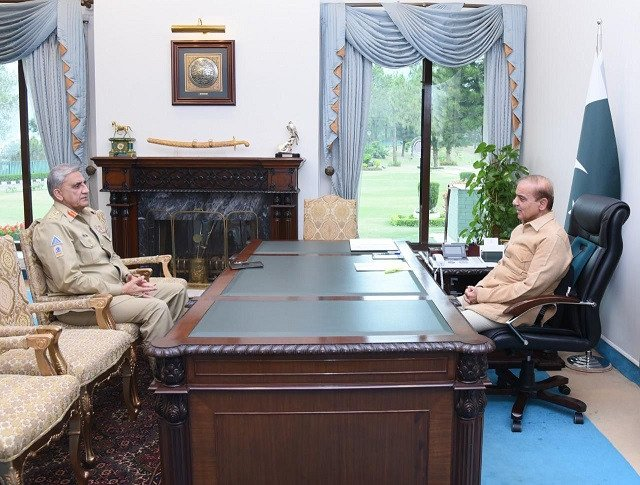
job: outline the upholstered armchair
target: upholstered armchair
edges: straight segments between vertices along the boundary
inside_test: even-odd
[[[18,326],[37,334],[42,325],[35,327],[32,313],[50,314],[57,310],[95,310],[100,327],[80,327],[66,328],[57,339],[61,357],[53,356],[51,360],[63,371],[65,365],[68,373],[79,380],[82,410],[86,431],[83,435],[85,447],[85,464],[92,465],[95,460],[91,444],[92,412],[92,395],[95,387],[109,378],[119,375],[122,379],[124,400],[131,419],[136,419],[140,404],[135,382],[135,369],[136,353],[134,344],[135,338],[129,333],[113,329],[114,323],[107,309],[112,295],[97,295],[82,299],[72,299],[28,304],[25,285],[18,263],[14,242],[10,237],[0,237],[0,328]],[[0,374],[39,375],[38,355],[29,349],[19,348],[0,352]]]
[[[62,436],[66,427],[68,429],[70,461],[77,483],[87,484],[88,473],[82,467],[80,456],[80,438],[82,430],[80,405],[81,385],[76,377],[63,373],[61,367],[65,366],[57,344],[62,328],[53,326],[45,327],[6,326],[0,328],[0,353],[11,351],[31,351],[35,353],[39,374],[30,376],[0,373],[0,483],[14,485],[23,484],[22,476],[24,464],[28,457],[34,455]],[[57,362],[48,356],[56,356]]]
[[[20,234],[21,247],[29,279],[32,296],[35,302],[63,302],[69,300],[90,299],[95,295],[86,295],[74,297],[60,296],[52,297],[48,295],[46,280],[42,265],[38,257],[33,250],[33,231],[31,227],[22,230]],[[171,260],[171,255],[158,255],[154,256],[131,258],[122,258],[123,263],[128,266],[134,266],[152,264],[162,264],[163,278],[172,278],[169,268],[169,264]],[[99,318],[98,323],[100,328],[113,328],[127,332],[136,339],[140,338],[139,325],[132,323],[115,323],[112,319],[108,322]],[[39,324],[45,324],[52,319],[51,310],[47,312],[39,311],[36,314]],[[138,268],[131,271],[154,281],[154,277],[150,277],[152,273],[151,268]],[[97,211],[98,217],[106,223],[104,215],[101,211]],[[56,322],[61,326],[66,327],[62,322]]]
[[[506,325],[481,332],[492,339],[498,349],[518,352],[523,356],[518,376],[502,365],[496,366],[497,383],[488,387],[487,393],[516,396],[511,412],[512,432],[522,431],[522,419],[527,402],[534,399],[554,404],[573,411],[575,424],[582,424],[587,407],[584,402],[569,395],[568,377],[556,375],[540,381],[534,381],[535,351],[590,352],[600,340],[601,328],[599,306],[609,282],[619,262],[623,249],[622,228],[630,213],[630,207],[624,202],[613,198],[585,193],[576,200],[571,212],[568,234],[572,244],[573,259],[570,269],[553,296],[541,296],[513,304],[504,311],[513,317]],[[539,309],[541,313],[534,323],[519,324],[531,309]],[[544,321],[544,312],[552,306],[558,310],[548,321]],[[561,393],[548,392],[555,388]]]
[[[357,220],[356,201],[352,200],[344,199],[336,195],[326,195],[319,198],[310,200],[308,199],[304,201],[304,219],[303,238],[306,240],[346,240],[358,237]]]

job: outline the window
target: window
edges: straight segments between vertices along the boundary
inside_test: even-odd
[[[43,216],[52,203],[46,188],[45,180],[49,170],[41,139],[27,92],[21,62],[0,65],[0,205],[3,209],[0,213],[0,235],[9,234],[17,238],[17,231],[21,225],[29,225],[35,217]]]
[[[424,244],[444,242],[445,223],[448,223],[447,240],[458,240],[458,234],[470,217],[470,205],[464,185],[465,172],[473,172],[474,150],[482,139],[484,76],[484,64],[483,60],[458,68],[448,68],[426,61],[396,70],[373,66],[372,91],[360,186],[358,221],[360,237],[389,237]],[[447,195],[454,192],[455,207],[447,203]]]

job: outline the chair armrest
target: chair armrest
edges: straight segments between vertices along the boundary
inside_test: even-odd
[[[554,295],[538,297],[513,304],[503,311],[504,313],[513,316],[505,323],[510,329],[522,342],[526,346],[528,346],[528,341],[516,328],[514,324],[523,314],[529,310],[536,308],[542,309],[549,306],[570,305],[582,305],[595,307],[598,304],[588,301],[584,302],[576,298],[572,297]]]
[[[67,370],[67,365],[63,358],[58,345],[58,341],[62,328],[57,326],[27,327],[18,327],[14,326],[9,328],[18,332],[22,331],[22,335],[0,337],[0,351],[5,351],[15,349],[34,349],[37,364],[41,375],[47,376],[65,374]],[[47,359],[46,352],[50,353]]]
[[[168,265],[172,258],[172,255],[157,255],[155,256],[148,256],[133,258],[123,258],[122,261],[125,266],[130,266],[146,264],[162,264],[163,277],[172,277]]]
[[[98,325],[101,329],[115,329],[115,321],[108,307],[113,297],[109,294],[97,294],[79,298],[67,298],[57,299],[53,301],[44,301],[27,305],[27,310],[34,313],[41,313],[57,311],[91,309],[95,311]]]
[[[62,327],[54,325],[41,325],[37,326],[27,325],[29,326],[21,325],[0,325],[0,338],[11,337],[16,337],[30,335],[38,333],[40,331],[50,333],[55,333],[61,331]]]
[[[551,295],[549,296],[542,296],[522,301],[514,304],[505,309],[503,313],[516,317],[533,308],[556,304],[577,304],[581,302],[578,298],[571,297]]]
[[[150,268],[137,268],[131,270],[131,273],[138,276],[142,276],[148,282],[152,274],[152,269]]]

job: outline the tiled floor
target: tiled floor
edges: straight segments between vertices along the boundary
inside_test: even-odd
[[[587,403],[587,410],[585,415],[610,441],[640,475],[640,387],[625,377],[615,369],[602,373],[584,373],[566,368],[561,371],[551,371],[550,375],[559,374],[568,376],[571,395]],[[569,354],[560,354],[565,360]]]

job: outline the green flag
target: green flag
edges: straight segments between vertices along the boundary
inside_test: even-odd
[[[586,193],[602,195],[620,198],[620,177],[618,155],[615,137],[604,77],[604,67],[601,52],[595,55],[584,113],[577,157],[575,164],[566,220],[567,226],[573,204],[579,196]]]

